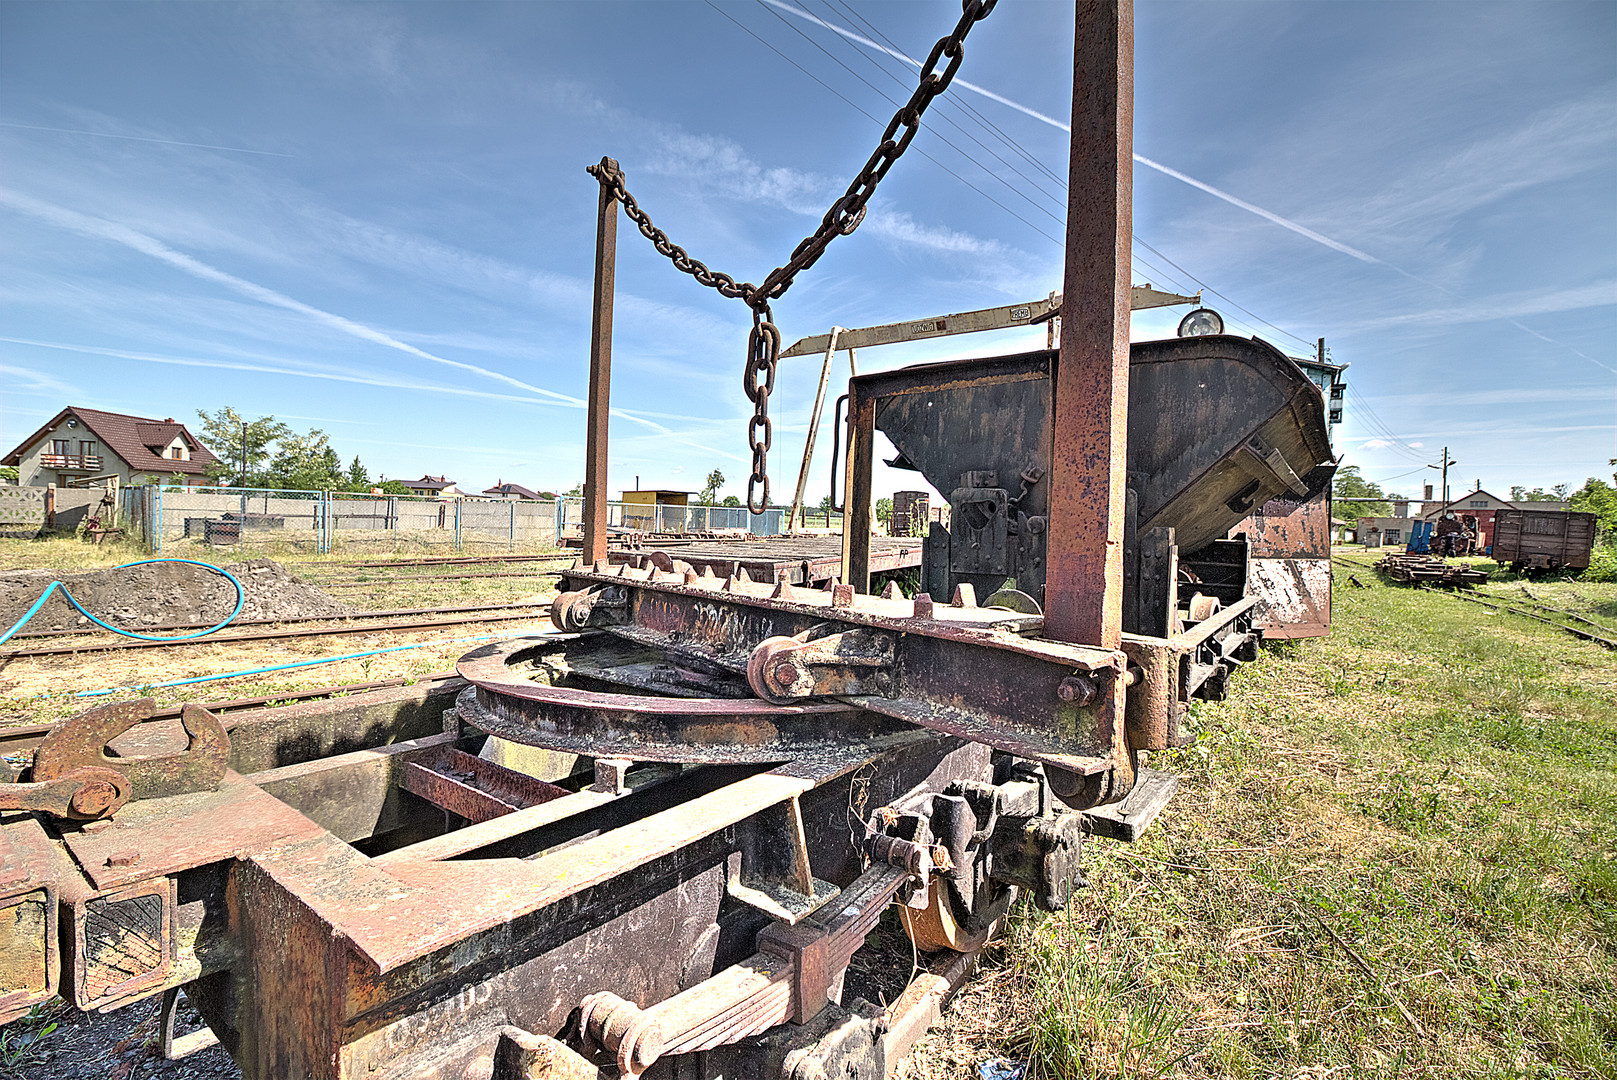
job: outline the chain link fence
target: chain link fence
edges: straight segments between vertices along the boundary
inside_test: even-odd
[[[773,508],[756,515],[744,507],[608,502],[607,507],[607,528],[649,533],[750,533],[756,535],[779,535],[784,531],[786,510]],[[584,499],[577,497],[561,497],[556,504],[560,528],[566,535],[582,532],[584,516]]]
[[[183,557],[186,553],[233,548],[245,555],[343,551],[357,554],[406,552],[552,550],[559,546],[557,503],[528,501],[232,488],[166,488],[156,485],[130,492],[129,517],[152,554]]]

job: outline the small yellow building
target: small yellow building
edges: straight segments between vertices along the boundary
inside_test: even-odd
[[[671,523],[659,529],[657,506],[688,507],[693,492],[655,489],[627,491],[622,492],[623,512],[623,528],[646,532],[661,531],[683,531],[684,514],[683,509],[677,515],[663,515]],[[672,525],[677,519],[677,526]]]

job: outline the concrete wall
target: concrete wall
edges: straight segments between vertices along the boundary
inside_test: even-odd
[[[47,487],[0,486],[0,535],[13,538],[33,538],[45,524]],[[54,526],[60,529],[75,529],[98,505],[106,489],[99,486],[91,489],[57,489],[55,500],[56,514]]]
[[[43,525],[45,488],[41,487],[22,487],[6,485],[0,488],[0,536],[11,538],[33,538]]]

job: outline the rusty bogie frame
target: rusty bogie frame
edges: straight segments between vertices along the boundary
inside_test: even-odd
[[[208,752],[220,776],[193,775],[92,823],[23,811],[0,815],[0,1015],[8,1021],[59,992],[81,1008],[110,1010],[182,987],[248,1077],[592,1076],[602,1067],[626,1075],[703,1075],[728,1062],[726,1075],[882,1076],[969,968],[946,959],[889,1009],[841,999],[842,973],[890,900],[918,912],[944,902],[980,938],[1019,888],[1059,907],[1077,874],[1080,818],[1052,818],[1053,796],[1038,763],[911,724],[872,739],[831,739],[785,763],[751,760],[701,766],[550,754],[511,769],[524,748],[495,740],[462,719],[484,688],[457,683],[425,692],[402,689],[235,718]],[[171,719],[136,725],[122,745],[161,761],[190,737]]]

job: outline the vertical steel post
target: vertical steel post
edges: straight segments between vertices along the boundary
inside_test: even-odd
[[[600,181],[587,420],[585,476],[585,510],[583,526],[583,559],[591,564],[606,560],[608,547],[607,512],[609,398],[613,304],[615,281],[615,249],[618,203],[615,192],[622,173],[616,160],[606,157],[588,170]]]
[[[1066,252],[1058,366],[1054,383],[1054,450],[1052,471],[1045,632],[1054,639],[1111,648],[1120,646],[1122,629],[1122,553],[1125,514],[1132,216],[1133,0],[1082,0],[1076,5],[1073,100]]]

